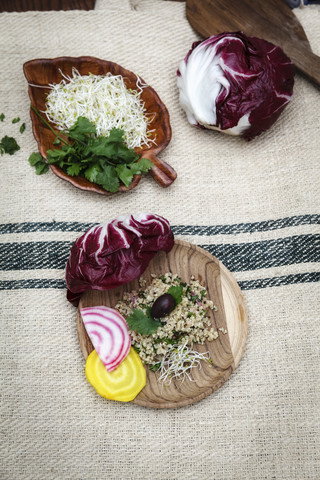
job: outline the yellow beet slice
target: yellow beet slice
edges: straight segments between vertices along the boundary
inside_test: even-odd
[[[88,382],[94,387],[98,394],[105,398],[124,402],[128,402],[133,400],[143,388],[146,384],[146,371],[139,356],[131,346],[129,353],[117,368],[109,373],[94,349],[88,357],[86,363],[85,372]]]

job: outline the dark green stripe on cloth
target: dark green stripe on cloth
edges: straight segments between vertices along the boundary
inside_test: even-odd
[[[218,258],[232,271],[244,271],[310,262],[320,262],[320,235],[301,235],[271,240],[247,243],[227,244],[199,245]],[[65,268],[72,242],[60,241],[52,241],[50,242],[29,242],[0,244],[0,270],[4,271],[19,270],[53,269],[61,269]]]
[[[209,226],[191,225],[173,225],[172,228],[175,235],[199,235],[208,236],[222,234],[230,234],[249,233],[276,230],[289,227],[295,227],[305,225],[320,224],[320,215],[315,214],[295,216],[272,220],[257,222],[233,224],[229,225],[213,225]],[[50,222],[28,222],[16,223],[0,224],[0,234],[28,233],[37,232],[51,232],[55,231],[68,232],[83,232],[97,224],[76,222],[59,222],[54,221]]]
[[[305,273],[283,276],[246,281],[239,281],[238,284],[242,290],[248,290],[265,288],[270,287],[275,287],[293,284],[319,282],[320,280],[320,272],[313,272],[311,273]],[[9,290],[32,289],[65,289],[66,287],[65,281],[60,279],[29,279],[23,280],[0,281],[0,290]]]

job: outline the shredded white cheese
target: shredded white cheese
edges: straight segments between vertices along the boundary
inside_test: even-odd
[[[83,76],[74,68],[71,76],[67,76],[62,73],[63,79],[59,84],[49,84],[51,90],[47,97],[45,113],[49,121],[53,122],[61,130],[65,130],[73,126],[79,116],[85,117],[95,124],[98,136],[107,136],[112,128],[124,129],[124,139],[129,148],[134,148],[155,143],[154,130],[148,130],[148,126],[152,120],[147,114],[140,96],[144,86],[137,76],[137,91],[127,89],[122,76],[109,73],[103,76],[90,74]]]

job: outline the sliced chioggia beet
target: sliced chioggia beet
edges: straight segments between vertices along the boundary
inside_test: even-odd
[[[87,380],[94,388],[98,394],[107,399],[125,402],[132,401],[144,387],[146,384],[146,371],[138,354],[131,347],[129,354],[116,370],[109,372],[106,369],[95,350],[88,356],[85,371]]]
[[[105,368],[110,372],[116,369],[129,353],[131,344],[131,339],[128,331],[128,327],[126,322],[122,315],[117,310],[104,306],[98,306],[94,307],[89,307],[81,308],[80,311],[85,328],[92,343]]]

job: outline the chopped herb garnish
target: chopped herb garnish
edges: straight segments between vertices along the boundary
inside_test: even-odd
[[[4,120],[5,116],[2,112],[0,115],[0,121],[3,122]]]
[[[12,122],[14,124],[19,122],[20,121],[20,117],[17,117],[13,119]]]
[[[0,151],[1,155],[4,153],[8,153],[9,155],[13,155],[14,153],[20,149],[20,147],[17,143],[15,139],[12,137],[11,137],[6,136],[2,138],[0,144]]]
[[[175,338],[158,338],[154,340],[154,344],[164,343],[169,344],[175,345],[177,342],[177,337]]]
[[[20,130],[21,135],[25,130],[26,126],[24,122],[20,127],[19,132]]]

